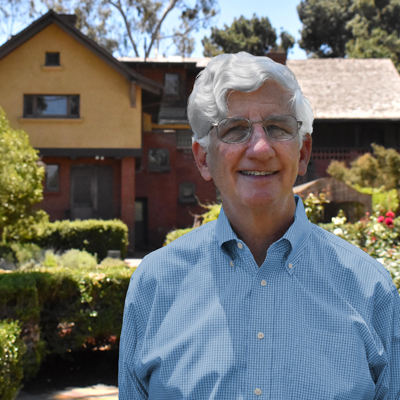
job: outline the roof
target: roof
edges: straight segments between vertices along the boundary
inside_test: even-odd
[[[157,65],[166,64],[171,64],[178,65],[176,64],[190,65],[196,68],[200,68],[201,69],[206,67],[211,58],[207,57],[198,58],[194,58],[178,56],[170,56],[166,57],[158,56],[157,58],[153,58],[131,57],[122,57],[118,58],[119,61],[127,63],[138,63],[159,64]]]
[[[351,202],[357,202],[365,205],[367,211],[371,212],[372,210],[371,195],[360,193],[348,185],[332,177],[325,177],[293,187],[293,192],[303,198],[307,197],[311,193],[317,194],[320,193],[325,193],[327,200],[338,203]]]
[[[306,60],[287,60],[287,66],[295,73],[304,94],[309,100],[313,108],[315,119],[400,119],[400,76],[390,59],[308,59]]]
[[[287,60],[286,65],[295,73],[303,92],[310,102],[313,108],[315,119],[384,119],[400,119],[400,76],[390,59],[308,59],[304,60]],[[118,60],[128,63],[146,63],[157,65],[167,64],[192,66],[199,69],[205,68],[211,58],[186,58],[178,56],[147,59],[136,57],[123,57]]]
[[[134,71],[126,65],[120,62],[107,51],[90,38],[85,35],[70,22],[69,16],[58,14],[51,10],[35,21],[30,25],[5,43],[0,48],[0,60],[5,57],[17,48],[51,24],[56,25],[79,42],[113,68],[129,80],[134,82],[143,89],[157,95],[161,95],[163,86],[160,84],[149,79]]]

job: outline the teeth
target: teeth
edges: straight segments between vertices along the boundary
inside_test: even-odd
[[[242,174],[246,175],[255,176],[260,176],[271,175],[275,172],[259,171],[241,171]]]

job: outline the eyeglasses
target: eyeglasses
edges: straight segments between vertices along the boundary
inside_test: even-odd
[[[252,125],[256,123],[261,123],[265,132],[270,139],[276,141],[288,141],[293,139],[297,134],[302,125],[302,121],[297,121],[297,119],[290,115],[273,115],[261,121],[251,121],[245,118],[239,117],[232,117],[221,120],[216,124],[212,124],[216,129],[218,138],[225,143],[231,144],[242,143],[249,139],[253,132]]]

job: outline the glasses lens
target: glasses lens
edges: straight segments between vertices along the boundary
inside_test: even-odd
[[[242,118],[227,118],[219,122],[217,126],[217,132],[219,137],[223,142],[228,143],[238,143],[242,142],[246,140],[250,134],[251,130],[251,126],[250,122],[246,119]]]
[[[265,120],[263,124],[265,130],[267,134],[272,140],[281,141],[285,141],[293,139],[297,135],[298,131],[298,124],[297,120],[293,116],[287,115],[283,115],[279,116],[273,116]]]

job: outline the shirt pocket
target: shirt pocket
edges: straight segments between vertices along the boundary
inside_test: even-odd
[[[299,399],[303,393],[306,398],[353,400],[369,400],[374,398],[375,385],[370,374],[364,343],[360,336],[352,332],[346,333],[312,329],[302,329],[277,338],[275,348],[277,352],[276,363],[274,370],[280,378],[281,386],[276,388],[280,393],[285,392],[284,398],[291,399]],[[280,349],[285,349],[281,353]]]

